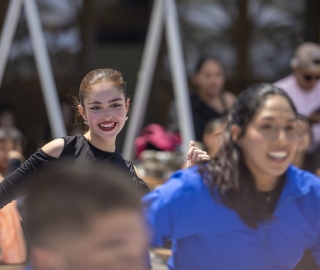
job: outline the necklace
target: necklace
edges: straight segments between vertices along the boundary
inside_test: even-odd
[[[276,186],[273,190],[269,191],[260,192],[261,195],[266,199],[267,203],[272,203],[270,202],[276,203],[282,191],[282,190],[284,183],[284,177],[281,177],[280,181],[278,182]]]
[[[260,194],[268,201],[266,202],[270,202],[274,193],[275,189],[273,190],[264,192],[260,192]]]

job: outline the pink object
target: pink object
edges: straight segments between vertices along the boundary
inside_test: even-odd
[[[160,151],[173,151],[177,149],[181,142],[181,139],[179,135],[171,132],[169,132],[162,126],[158,124],[150,124],[143,129],[140,136],[135,139],[135,145],[138,158],[139,157],[142,151],[146,150],[148,145],[150,145],[154,146],[154,149],[158,149]]]

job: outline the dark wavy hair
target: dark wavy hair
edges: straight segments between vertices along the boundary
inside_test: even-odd
[[[262,83],[253,86],[241,93],[235,103],[227,117],[225,130],[223,136],[223,145],[217,157],[206,164],[200,166],[199,170],[205,182],[209,187],[215,199],[220,201],[230,208],[236,211],[244,222],[249,226],[253,228],[257,228],[259,223],[271,219],[273,216],[268,207],[266,201],[256,188],[253,176],[246,165],[240,147],[232,138],[231,129],[233,125],[239,126],[240,130],[239,138],[244,135],[248,126],[267,98],[273,95],[279,95],[285,98],[289,103],[296,116],[298,115],[295,106],[287,94],[282,90],[270,84]]]

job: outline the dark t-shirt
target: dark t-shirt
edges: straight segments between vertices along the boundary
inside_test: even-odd
[[[227,114],[228,110],[223,97],[221,97],[221,102],[225,110],[221,113],[206,105],[197,95],[194,94],[190,96],[190,102],[193,120],[194,129],[195,135],[197,141],[203,141],[203,136],[204,130],[207,123],[212,120],[223,117]],[[168,129],[175,132],[179,131],[179,128],[176,107],[173,101],[170,105],[168,116]]]
[[[222,97],[221,96],[221,101],[224,106],[224,110],[222,114],[212,108],[206,105],[198,96],[192,94],[191,99],[191,104],[195,134],[197,142],[198,141],[202,141],[205,127],[208,122],[214,119],[220,118],[225,116],[227,112],[226,106]]]

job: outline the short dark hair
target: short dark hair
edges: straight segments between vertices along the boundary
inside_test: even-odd
[[[204,134],[210,134],[225,123],[225,121],[224,117],[221,117],[213,119],[206,123],[204,131]]]
[[[64,162],[55,164],[42,175],[30,194],[25,200],[23,207],[23,221],[28,245],[49,245],[47,238],[50,235],[58,234],[62,232],[79,233],[84,232],[88,227],[91,217],[103,214],[111,213],[118,210],[124,210],[141,211],[140,195],[137,189],[132,182],[132,177],[120,169],[109,164],[99,165],[95,165],[91,163],[75,164],[65,160]]]
[[[210,55],[203,55],[198,61],[195,66],[194,72],[196,73],[200,72],[200,71],[205,64],[206,63],[209,61],[215,62],[216,63],[220,66],[223,71],[224,72],[225,72],[225,68],[222,63],[217,57]]]

